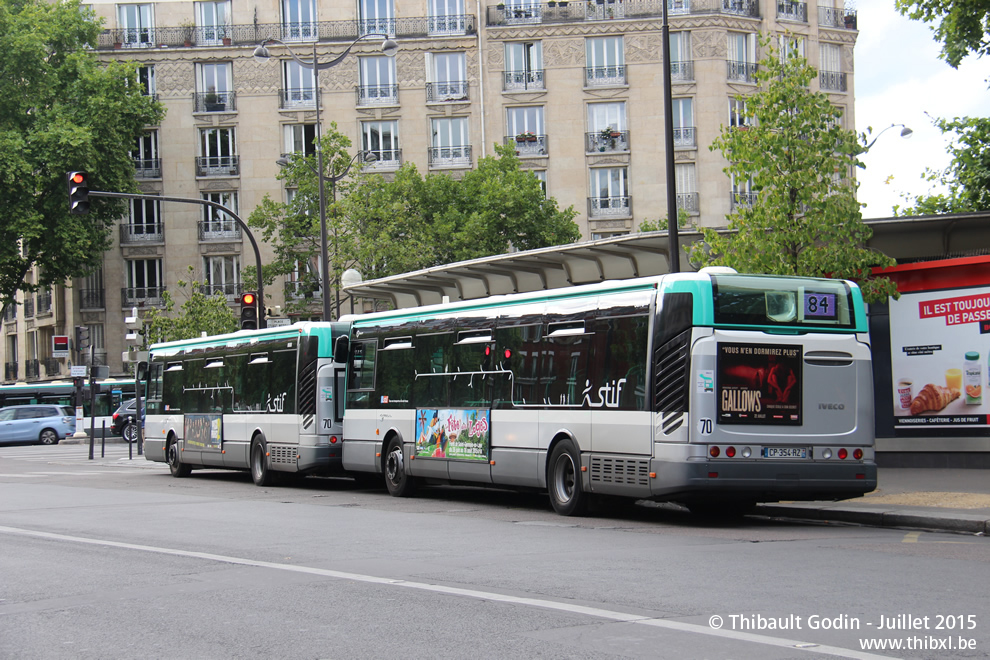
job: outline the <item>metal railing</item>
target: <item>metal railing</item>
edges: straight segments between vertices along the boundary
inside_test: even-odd
[[[751,207],[757,198],[758,193],[752,192],[735,192],[731,194],[731,208],[746,207]]]
[[[294,88],[290,89],[279,89],[280,109],[309,108],[316,108],[316,92],[315,88]]]
[[[149,159],[143,159],[135,158],[133,160],[135,167],[135,177],[145,179],[153,179],[162,177],[161,168],[161,159],[157,158]]]
[[[101,309],[105,308],[105,291],[101,288],[80,289],[80,309]]]
[[[36,317],[45,317],[53,315],[52,295],[50,291],[37,293],[36,300]]]
[[[818,6],[818,22],[820,26],[828,27],[832,28],[857,29],[857,14],[856,10],[841,8],[837,8]]]
[[[194,112],[231,112],[236,111],[236,93],[232,91],[217,92],[213,91],[211,92],[198,92],[193,94],[194,106]]]
[[[17,380],[18,376],[18,365],[15,361],[15,363],[5,363],[5,380]]]
[[[27,359],[25,362],[25,377],[29,379],[34,378],[40,378],[40,361],[37,359]]]
[[[150,223],[126,223],[120,225],[120,241],[121,245],[130,244],[160,243],[164,242],[164,231],[163,224],[159,222],[152,222]]]
[[[239,296],[244,291],[244,285],[239,282],[234,283],[210,284],[202,284],[199,288],[200,293],[206,296],[212,296],[219,293],[231,300]]]
[[[4,307],[2,316],[4,322],[12,322],[16,320],[17,316],[17,307],[16,303],[10,303]]]
[[[199,237],[199,241],[220,241],[241,240],[242,234],[240,227],[234,220],[230,219],[214,219],[216,220],[198,221]]]
[[[609,2],[605,0],[579,1],[570,0],[563,2],[529,3],[509,3],[487,6],[486,11],[486,24],[490,26],[541,23],[545,24],[584,21],[598,21],[628,18],[660,18],[663,12],[662,0],[624,0],[620,2]],[[674,16],[724,14],[753,17],[759,17],[759,0],[668,0],[668,13]]]
[[[136,305],[140,307],[149,306],[161,306],[162,302],[162,294],[165,290],[165,287],[129,287],[121,289],[121,296],[122,306],[125,308]]]
[[[755,82],[755,76],[758,66],[756,63],[732,61],[727,61],[727,78],[729,81],[748,82]]]
[[[287,281],[284,286],[285,298],[294,300],[311,299],[315,301],[322,300],[319,282],[291,281]]]
[[[239,157],[235,155],[233,156],[220,156],[196,157],[196,176],[202,177],[217,176],[237,176],[239,173]]]
[[[24,311],[24,318],[33,318],[35,315],[35,302],[33,298],[26,298],[23,303]]]
[[[58,358],[47,357],[49,358],[44,358],[42,362],[46,372],[46,376],[49,377],[57,376],[61,374],[61,366],[62,364]]]
[[[700,195],[696,192],[692,192],[688,193],[676,193],[676,204],[678,209],[682,209],[690,214],[696,214],[700,213]]]
[[[426,99],[428,103],[435,102],[445,102],[464,101],[469,99],[469,83],[466,81],[449,81],[445,82],[426,82]]]
[[[503,91],[523,91],[532,89],[539,90],[545,89],[544,78],[544,72],[541,68],[540,70],[520,71],[503,71]]]
[[[398,93],[399,87],[396,83],[391,85],[366,85],[356,87],[357,101],[357,106],[394,105],[398,104]]]
[[[620,196],[616,197],[596,197],[588,198],[588,202],[589,218],[627,217],[631,215],[631,205],[632,201],[630,196]]]
[[[673,61],[670,63],[671,71],[671,78],[672,82],[694,81],[694,74],[693,61]]]
[[[794,0],[778,0],[777,5],[777,20],[788,20],[808,23],[807,7],[807,3],[803,2],[798,2]]]
[[[819,75],[820,87],[822,90],[843,92],[847,92],[847,86],[846,73],[840,72],[820,71]]]
[[[428,148],[428,160],[430,166],[470,166],[472,161],[472,147],[467,145],[462,146],[432,147]]]
[[[612,152],[629,151],[630,147],[630,136],[628,131],[598,131],[594,132],[586,133],[586,153],[601,152]]]
[[[106,349],[94,349],[91,356],[89,351],[83,351],[81,355],[81,363],[88,366],[105,366],[108,364],[107,359],[107,353]]]
[[[431,16],[427,17],[427,29],[430,36],[462,36],[468,34],[469,29],[473,30],[473,15],[449,15],[445,16]]]
[[[374,155],[374,160],[369,161],[364,164],[364,170],[368,171],[394,169],[396,169],[401,166],[401,149],[386,149],[384,150],[366,150],[367,153]]]
[[[598,87],[620,85],[626,84],[626,76],[625,65],[614,65],[616,66],[586,67],[586,85],[589,87]]]
[[[547,139],[547,135],[525,134],[513,136],[504,136],[504,145],[514,145],[516,154],[520,156],[542,156],[548,154]]]
[[[697,146],[696,131],[696,127],[675,127],[673,130],[673,136],[675,148],[693,147]]]

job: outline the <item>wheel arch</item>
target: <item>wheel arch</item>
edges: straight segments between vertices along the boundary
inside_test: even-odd
[[[404,453],[404,440],[400,431],[392,426],[385,433],[383,439],[378,449],[378,462],[379,474],[385,474],[386,469],[387,449],[392,439],[398,437],[403,447]]]
[[[550,481],[549,473],[551,468],[549,458],[556,447],[562,442],[569,439],[573,444],[579,455],[579,460],[582,453],[578,441],[571,431],[563,429],[557,431],[554,435],[545,452],[541,454],[542,466],[540,473],[542,481],[539,486],[546,489]],[[584,478],[584,473],[582,473],[582,481]]]

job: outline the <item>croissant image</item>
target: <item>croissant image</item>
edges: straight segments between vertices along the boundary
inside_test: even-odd
[[[956,399],[960,396],[960,390],[953,388],[931,384],[927,384],[912,401],[910,405],[910,413],[913,415],[931,411],[935,412],[940,411],[946,407],[950,402]]]

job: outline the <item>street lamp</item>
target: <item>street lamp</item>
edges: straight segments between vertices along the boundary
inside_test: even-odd
[[[341,277],[341,282],[344,287],[353,286],[359,284],[363,281],[362,274],[357,270],[352,268],[344,271]],[[353,292],[349,292],[350,308],[350,313],[354,315],[354,296]]]
[[[302,67],[313,70],[316,114],[316,139],[317,165],[319,177],[319,211],[321,238],[322,277],[321,282],[323,302],[323,320],[328,321],[332,319],[329,295],[329,282],[328,243],[326,221],[326,201],[324,185],[325,180],[329,179],[335,183],[333,177],[325,177],[321,141],[322,130],[319,76],[319,71],[331,68],[342,62],[357,42],[370,37],[382,37],[381,51],[387,56],[394,57],[398,49],[398,44],[387,35],[371,33],[360,36],[350,43],[343,52],[327,62],[318,62],[317,43],[313,43],[312,59],[308,61],[303,60],[297,56],[285,42],[275,39],[267,39],[257,46],[253,54],[258,61],[267,62],[271,56],[266,44],[275,43],[282,45],[293,59]],[[344,172],[338,179],[343,177],[353,163],[353,159]]]
[[[913,135],[913,130],[904,124],[892,124],[880,131],[864,148],[864,152],[869,150],[881,135],[892,128],[900,126],[902,129],[900,132],[900,137],[907,139]]]

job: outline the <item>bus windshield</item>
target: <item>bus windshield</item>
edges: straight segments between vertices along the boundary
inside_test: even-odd
[[[714,321],[717,325],[775,326],[848,329],[856,328],[856,321],[851,288],[842,280],[811,279],[745,275],[713,275]]]

